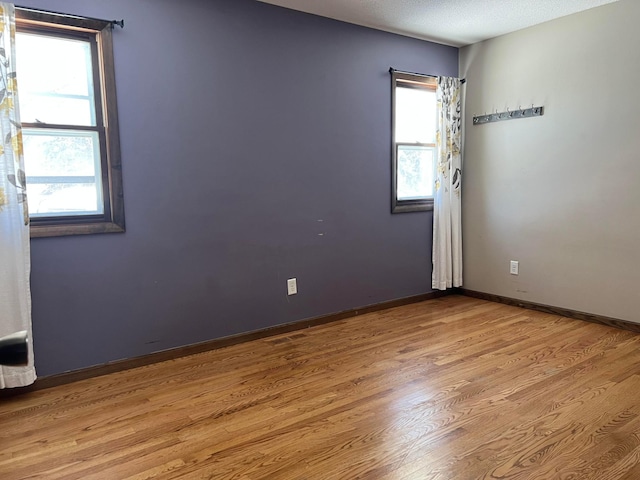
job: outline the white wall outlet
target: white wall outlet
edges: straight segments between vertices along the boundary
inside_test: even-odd
[[[517,261],[510,261],[510,274],[513,275],[518,275],[519,273],[519,262]]]
[[[293,295],[297,294],[297,280],[296,278],[292,278],[287,280],[287,294],[289,295]]]

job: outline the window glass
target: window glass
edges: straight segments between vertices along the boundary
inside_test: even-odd
[[[435,91],[428,90],[421,88],[409,88],[398,86],[396,90],[396,125],[395,138],[396,142],[417,143],[435,143],[435,122],[436,118],[435,105]]]
[[[22,122],[95,126],[96,122],[94,99],[91,51],[89,42],[80,40],[68,39],[47,35],[18,32],[16,36],[16,49],[19,83],[20,112]]]
[[[51,130],[41,130],[24,128],[23,139],[26,170],[29,212],[32,217],[71,215],[94,215],[103,213],[99,143],[98,133],[89,131]]]
[[[398,171],[397,186],[397,199],[401,201],[406,200],[422,200],[427,199],[433,196],[434,184],[434,166],[435,149],[430,147],[399,145],[397,155],[397,167]]]

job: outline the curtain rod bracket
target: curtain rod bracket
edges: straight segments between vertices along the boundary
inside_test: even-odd
[[[115,20],[111,21],[112,27],[116,25],[123,29],[124,27],[124,19],[122,19],[119,21]]]

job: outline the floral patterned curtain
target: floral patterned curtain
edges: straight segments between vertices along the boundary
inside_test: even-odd
[[[432,259],[433,263],[432,280],[432,288],[440,290],[462,286],[462,246],[461,223],[461,182],[462,178],[461,157],[461,113],[460,80],[456,78],[439,77],[436,93],[438,109],[437,145],[438,149],[436,183],[434,202],[433,246]]]
[[[26,330],[31,340],[31,303],[29,277],[30,273],[30,252],[29,219],[26,198],[26,181],[23,163],[22,138],[18,105],[15,59],[15,24],[14,5],[0,2],[0,337]],[[33,354],[30,348],[28,367],[8,367],[0,366],[0,388],[24,386],[35,382],[35,370],[33,366]]]

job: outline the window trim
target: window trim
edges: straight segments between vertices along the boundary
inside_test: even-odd
[[[99,131],[101,155],[101,176],[103,191],[104,211],[103,215],[88,215],[40,217],[29,218],[31,238],[87,234],[120,233],[125,231],[125,221],[118,117],[116,95],[112,32],[114,26],[108,21],[69,16],[31,10],[15,9],[17,31],[29,31],[61,36],[89,38],[91,43],[94,80],[94,93],[96,101],[96,121]],[[46,127],[61,127],[71,130],[73,126],[50,125]],[[43,126],[24,123],[24,128],[39,127]]]
[[[431,147],[435,147],[435,144],[397,142],[395,137],[396,129],[396,90],[398,83],[402,83],[404,87],[410,87],[430,90],[435,92],[437,85],[437,78],[395,71],[391,71],[391,80],[391,125],[392,169],[391,176],[392,180],[391,191],[391,213],[401,213],[425,211],[432,211],[434,207],[434,201],[433,197],[425,199],[403,200],[398,200],[397,193],[397,185],[398,177],[397,170],[398,164],[397,157],[398,145],[410,145]]]

